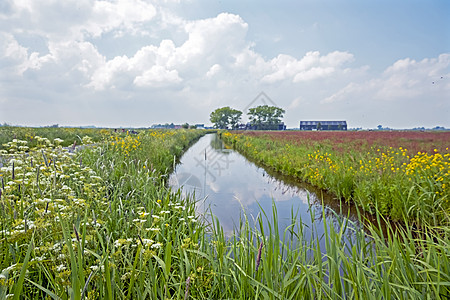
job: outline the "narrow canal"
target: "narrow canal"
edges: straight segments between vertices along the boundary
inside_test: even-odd
[[[273,224],[273,205],[276,209],[278,218],[278,227],[281,237],[287,227],[292,224],[292,220],[304,223],[303,232],[304,238],[321,238],[324,232],[323,219],[324,214],[328,224],[339,229],[341,221],[349,219],[358,225],[356,212],[350,207],[341,204],[330,195],[307,184],[285,178],[275,174],[269,173],[248,160],[237,152],[231,149],[226,149],[223,143],[216,134],[209,134],[203,137],[184,154],[169,180],[169,185],[174,189],[181,188],[183,193],[193,195],[197,201],[197,213],[211,222],[211,214],[217,217],[226,235],[230,236],[234,230],[239,228],[239,221],[245,214],[249,221],[250,225],[254,226],[258,215],[263,217],[265,231],[269,223]],[[264,210],[267,218],[262,215]]]

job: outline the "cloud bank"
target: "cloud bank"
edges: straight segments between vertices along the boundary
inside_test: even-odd
[[[395,61],[380,74],[371,72],[370,66],[358,64],[358,58],[348,50],[323,53],[313,50],[295,56],[281,53],[271,58],[255,50],[253,41],[248,39],[249,24],[237,14],[223,13],[208,18],[189,20],[173,13],[167,1],[150,2],[137,0],[97,1],[92,0],[56,1],[8,0],[0,8],[0,103],[4,108],[0,114],[1,121],[31,125],[57,123],[70,125],[91,124],[110,126],[146,126],[161,122],[195,122],[208,123],[209,112],[220,106],[232,106],[241,110],[262,90],[269,94],[278,105],[287,109],[286,120],[289,126],[297,126],[299,119],[345,119],[368,126],[381,122],[408,126],[416,121],[423,107],[431,116],[420,121],[445,120],[444,114],[449,112],[449,104],[443,97],[450,94],[450,53],[445,53],[417,61],[408,57]],[[395,114],[411,114],[396,123]],[[393,113],[385,114],[388,106]],[[116,49],[107,45],[120,45]]]

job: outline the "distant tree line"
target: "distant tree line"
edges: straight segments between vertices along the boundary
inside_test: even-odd
[[[278,107],[265,105],[261,105],[250,109],[249,108],[248,116],[250,121],[248,125],[251,129],[260,130],[277,130],[282,122],[283,115],[286,111],[283,109]],[[243,112],[226,106],[215,110],[210,115],[210,120],[214,125],[215,128],[222,129],[236,129],[248,126],[240,123]]]

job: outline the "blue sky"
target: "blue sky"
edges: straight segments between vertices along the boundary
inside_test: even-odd
[[[119,0],[115,1],[74,0],[59,1],[7,0],[0,3],[0,123],[29,125],[48,125],[147,126],[156,123],[209,123],[209,113],[218,107],[227,106],[243,110],[262,90],[286,112],[284,120],[289,127],[298,127],[299,120],[347,120],[350,127],[372,128],[380,124],[394,128],[450,126],[450,1],[214,1],[210,0],[170,1]]]

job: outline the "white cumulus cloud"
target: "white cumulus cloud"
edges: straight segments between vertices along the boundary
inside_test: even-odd
[[[141,75],[136,77],[134,80],[134,84],[139,87],[144,86],[158,86],[173,83],[178,83],[183,80],[178,76],[178,72],[175,70],[168,70],[161,66],[153,66],[152,68],[146,71]]]
[[[217,74],[221,70],[221,66],[219,64],[215,64],[212,66],[211,67],[206,74],[206,77],[210,78]]]
[[[236,57],[245,47],[245,36],[248,25],[238,16],[230,14],[219,14],[218,17],[189,22],[183,27],[187,34],[187,40],[177,48],[172,40],[164,40],[157,46],[151,45],[143,47],[130,58],[124,56],[116,57],[106,62],[92,75],[90,86],[100,90],[112,86],[116,87],[115,78],[130,78],[122,82],[132,83],[140,87],[148,86],[152,87],[181,82],[184,77],[193,79],[203,77],[208,71],[211,76],[218,71],[219,63],[225,62],[229,64],[234,62]]]
[[[341,52],[337,51],[326,54],[328,55],[321,56],[319,51],[312,51],[305,54],[304,58],[298,59],[288,55],[280,55],[273,59],[269,63],[271,72],[265,75],[262,80],[265,82],[272,83],[288,79],[297,82],[306,81],[328,76],[336,72],[338,68],[344,64],[353,61],[353,55],[347,52]]]
[[[398,99],[413,99],[419,97],[433,96],[437,94],[441,95],[443,91],[450,91],[450,76],[449,72],[450,60],[450,54],[444,53],[435,58],[428,58],[418,61],[408,58],[402,59],[397,61],[386,69],[378,78],[373,78],[369,80],[361,82],[352,82],[334,94],[324,99],[323,103],[329,103],[338,101],[342,101],[348,98],[360,97],[365,99],[370,98],[379,101],[394,101]]]
[[[3,70],[2,75],[11,74],[19,75],[23,73],[27,69],[28,51],[26,48],[20,45],[13,35],[5,33],[0,33],[0,68]]]
[[[154,5],[145,1],[139,0],[123,0],[105,1],[83,0],[66,0],[62,1],[48,0],[42,0],[38,1],[30,0],[13,0],[9,2],[8,14],[0,14],[0,21],[3,27],[8,29],[13,32],[20,32],[25,30],[51,39],[66,40],[82,40],[88,37],[98,37],[105,33],[112,31],[135,33],[139,28],[139,24],[152,20],[156,14],[156,9]]]

